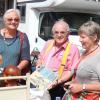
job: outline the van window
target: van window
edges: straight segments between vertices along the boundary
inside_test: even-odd
[[[85,22],[89,20],[93,20],[99,23],[100,23],[100,19],[99,15],[94,14],[82,13],[65,12],[45,12],[40,14],[39,23],[40,21],[39,26],[40,26],[39,31],[39,35],[42,39],[47,40],[52,38],[52,34],[51,30],[53,25],[55,22],[56,21],[62,18],[69,24],[70,28],[71,35],[77,35],[77,31],[80,25],[81,25]]]
[[[25,19],[26,15],[25,17],[26,11],[26,5],[24,4],[19,4],[21,3],[17,4],[17,9],[19,9],[21,13],[21,23],[25,23]]]

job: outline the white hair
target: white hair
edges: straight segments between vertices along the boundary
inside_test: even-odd
[[[18,15],[19,19],[21,19],[21,15],[19,10],[17,9],[9,9],[4,13],[3,18],[5,21],[5,17],[6,18],[8,13],[13,12],[14,12]]]
[[[64,22],[64,19],[59,19],[59,20],[55,22],[52,28],[52,32],[54,32],[56,25],[59,24],[63,25],[66,29],[68,32],[70,29],[68,24],[65,20]]]

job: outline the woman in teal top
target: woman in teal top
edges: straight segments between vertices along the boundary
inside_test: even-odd
[[[19,10],[15,9],[10,9],[6,11],[3,17],[5,26],[4,28],[0,30],[0,68],[4,68],[5,66],[12,65],[16,66],[21,70],[25,68],[29,63],[30,59],[30,50],[29,41],[27,36],[24,32],[23,37],[23,43],[21,47],[21,41],[20,36],[21,32],[17,30],[19,24],[21,17],[20,19],[20,14]]]

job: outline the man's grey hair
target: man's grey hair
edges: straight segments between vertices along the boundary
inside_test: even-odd
[[[55,22],[52,28],[52,32],[54,32],[55,28],[55,27],[57,24],[61,24],[65,26],[63,27],[65,27],[67,31],[71,31],[70,30],[68,23],[65,21],[63,20],[65,19],[59,19],[59,20]]]

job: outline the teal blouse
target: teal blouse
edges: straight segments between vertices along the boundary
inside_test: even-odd
[[[21,48],[20,42],[20,38],[19,33],[21,32],[17,31],[17,35],[15,37],[11,38],[7,38],[3,39],[5,38],[0,34],[0,67],[4,68],[5,67],[11,64],[12,65],[13,65],[17,66],[19,63],[19,59],[26,60],[30,60],[30,50],[29,41],[27,36],[24,32],[24,38],[22,48],[21,55],[20,52],[20,46]]]

